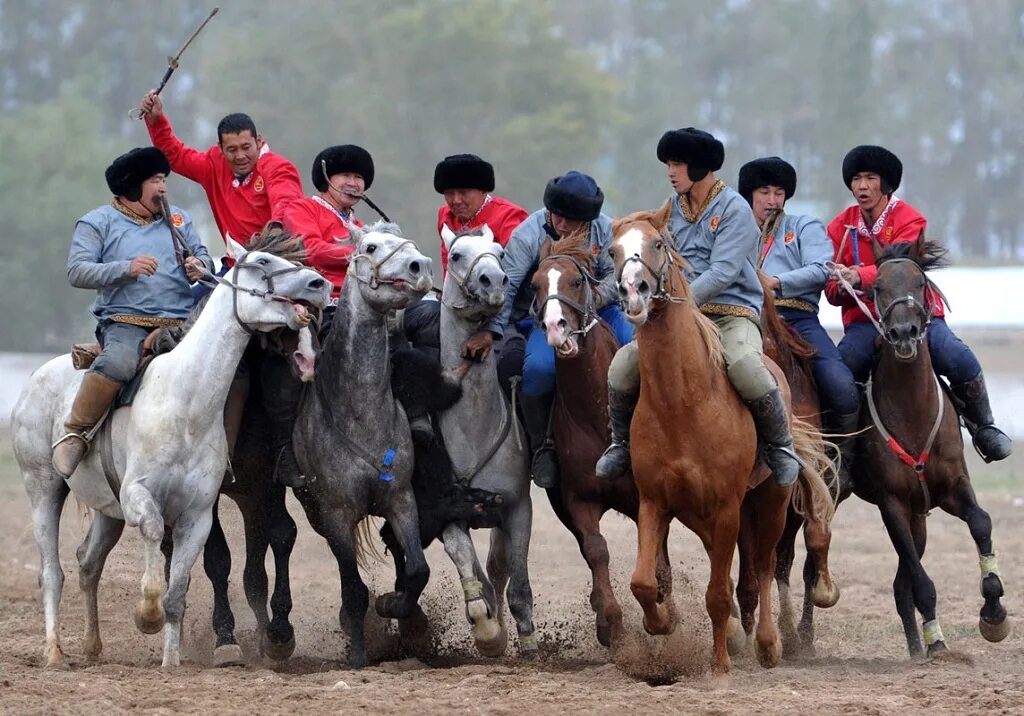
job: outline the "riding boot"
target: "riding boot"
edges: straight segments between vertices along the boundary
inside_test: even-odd
[[[1011,454],[1012,446],[1010,438],[994,425],[994,420],[983,375],[980,371],[977,376],[969,381],[951,386],[952,391],[958,403],[957,407],[973,440],[974,447],[986,463],[1005,459]]]
[[[224,414],[224,426],[227,443],[229,460],[233,458],[235,447],[239,433],[246,403],[249,392],[249,378],[247,373],[236,373],[230,386],[225,405]]]
[[[276,455],[273,477],[275,481],[287,487],[300,488],[306,486],[306,480],[298,463],[293,449],[292,438],[295,423],[291,420],[271,421],[273,451]]]
[[[266,362],[263,369],[262,381],[264,406],[269,420],[271,449],[275,462],[273,477],[275,481],[287,487],[298,488],[305,486],[306,481],[302,475],[302,471],[296,460],[292,442],[295,421],[302,392],[302,383],[291,374],[290,367],[283,361],[274,357]]]
[[[751,411],[757,432],[767,448],[767,462],[773,473],[776,484],[781,487],[791,486],[797,481],[802,465],[795,452],[789,427],[787,410],[778,387],[763,397],[747,403]]]
[[[855,449],[859,435],[856,434],[860,426],[860,411],[848,414],[839,414],[829,411],[826,415],[826,421],[825,432],[830,435],[829,440],[835,444],[839,451],[840,461],[839,483],[841,491],[852,487],[853,469],[856,454]]]
[[[59,476],[66,480],[71,476],[88,449],[90,438],[88,434],[103,417],[113,402],[123,385],[93,370],[85,373],[65,425],[66,433],[55,443],[52,458],[53,467]]]
[[[421,445],[429,445],[434,438],[435,434],[429,415],[426,411],[421,412],[417,414],[413,414],[413,409],[405,405],[407,416],[411,431],[412,438],[415,443]]]
[[[599,477],[609,479],[620,477],[631,467],[629,444],[630,429],[633,415],[639,396],[639,392],[621,392],[609,386],[608,398],[609,422],[612,436],[611,443],[596,463],[596,473]]]
[[[532,455],[531,470],[533,479],[537,486],[546,489],[556,487],[559,475],[559,467],[553,441],[550,434],[550,419],[553,402],[553,392],[536,396],[524,395],[520,396],[524,421]]]

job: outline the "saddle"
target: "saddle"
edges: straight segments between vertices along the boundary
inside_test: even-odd
[[[141,383],[143,375],[154,357],[159,354],[167,351],[158,345],[165,329],[158,328],[151,331],[143,342],[142,347],[142,355],[133,377],[121,388],[112,405],[112,410],[131,405]],[[76,370],[87,370],[100,354],[102,349],[99,343],[82,343],[73,345],[71,352],[72,363]]]

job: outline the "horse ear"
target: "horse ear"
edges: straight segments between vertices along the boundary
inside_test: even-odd
[[[481,228],[483,238],[492,243],[496,241],[493,233],[489,226],[485,222]]]
[[[442,240],[446,248],[450,248],[451,243],[455,238],[455,234],[446,223],[442,225],[440,235]]]
[[[366,232],[360,227],[355,224],[355,223],[348,220],[343,220],[344,225],[348,231],[350,240],[358,247],[363,237]]]
[[[659,231],[663,230],[667,227],[669,218],[672,210],[672,202],[671,199],[666,201],[662,207],[658,211],[653,214],[651,221],[652,225]]]
[[[918,237],[911,249],[909,253],[910,256],[916,259],[920,259],[925,257],[927,251],[925,233],[923,229],[919,233]]]
[[[232,238],[229,232],[225,232],[226,254],[231,258],[236,260],[246,253],[246,249]]]

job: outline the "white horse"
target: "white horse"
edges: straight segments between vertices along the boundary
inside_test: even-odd
[[[58,552],[60,515],[69,490],[95,514],[86,537],[77,552],[86,607],[84,652],[89,661],[99,658],[102,648],[98,627],[97,588],[106,557],[117,542],[125,524],[139,527],[145,543],[145,568],[141,584],[143,597],[134,614],[137,627],[145,633],[157,633],[165,625],[163,667],[180,664],[181,627],[190,572],[211,528],[212,511],[227,465],[227,447],[223,423],[223,410],[230,384],[251,333],[287,326],[297,330],[307,317],[306,306],[324,307],[332,285],[316,272],[268,252],[275,240],[270,238],[263,250],[247,252],[232,241],[229,250],[238,261],[212,293],[203,312],[175,350],[155,358],[144,375],[132,406],[113,411],[89,452],[66,483],[51,467],[52,444],[64,431],[63,425],[82,378],[67,354],[51,360],[34,373],[14,409],[12,419],[14,450],[32,506],[34,532],[41,556],[40,584],[43,598],[46,636],[44,655],[47,667],[65,665],[59,639],[58,612],[64,578]],[[165,526],[170,527],[173,544],[166,597],[159,559]],[[110,429],[111,440],[102,439],[103,431]]]

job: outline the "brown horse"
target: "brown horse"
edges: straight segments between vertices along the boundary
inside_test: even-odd
[[[742,610],[759,603],[755,650],[762,666],[775,667],[781,652],[778,631],[772,619],[771,592],[778,544],[794,487],[783,488],[767,478],[770,472],[758,455],[758,441],[752,417],[729,382],[716,326],[695,307],[682,271],[683,263],[666,232],[667,211],[635,213],[614,222],[612,252],[628,318],[635,324],[642,387],[630,431],[633,472],[640,497],[637,562],[630,587],[644,611],[644,626],[650,634],[668,634],[675,627],[669,610],[659,601],[655,569],[658,553],[674,516],[700,538],[711,560],[711,575],[705,599],[713,630],[712,669],[724,673],[732,667],[727,645],[732,596],[730,573],[734,550],[739,542],[741,572],[736,593]],[[815,432],[805,423],[793,421],[794,444],[806,466],[797,485],[808,492],[803,504],[821,504],[826,513],[830,505],[823,477],[813,468],[826,460],[807,438]],[[790,391],[779,368],[766,360],[788,404]]]
[[[892,589],[911,657],[922,654],[921,637],[915,621],[915,608],[923,616],[924,642],[929,656],[948,650],[936,615],[936,588],[920,563],[926,546],[926,516],[934,505],[966,522],[980,554],[982,605],[978,627],[984,639],[1000,642],[1009,632],[1009,621],[1000,600],[1004,592],[993,551],[990,516],[978,505],[968,474],[956,412],[933,368],[925,335],[933,313],[931,282],[924,271],[944,264],[945,248],[924,239],[923,233],[916,242],[895,244],[875,253],[878,272],[873,293],[883,340],[866,392],[867,399],[862,422],[875,427],[863,435],[854,469],[855,494],[877,506],[900,560]]]
[[[594,466],[610,439],[607,398],[607,371],[619,344],[610,326],[598,317],[594,296],[593,258],[585,241],[560,240],[556,246],[547,240],[541,250],[539,266],[531,281],[536,294],[537,318],[556,356],[556,393],[552,423],[560,466],[560,484],[546,491],[555,514],[572,533],[592,573],[591,605],[596,614],[597,638],[605,647],[617,643],[622,633],[622,611],[610,584],[608,546],[599,528],[603,513],[613,509],[636,522],[640,500],[631,472],[611,480],[597,477]],[[667,539],[658,554],[657,576],[660,602],[669,598],[671,591],[671,568],[667,558]]]

